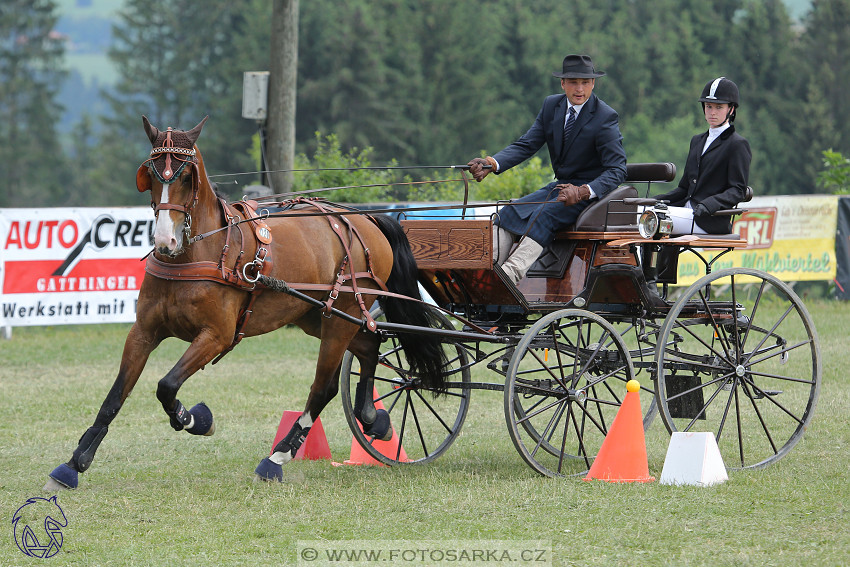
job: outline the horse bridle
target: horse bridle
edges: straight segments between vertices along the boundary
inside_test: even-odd
[[[197,178],[197,165],[196,150],[192,148],[183,148],[175,146],[172,137],[173,128],[169,127],[166,132],[166,137],[162,146],[152,148],[149,158],[141,164],[140,168],[146,166],[158,181],[164,185],[172,184],[188,164],[195,168],[193,174],[193,183],[192,198],[185,204],[155,203],[152,198],[151,205],[156,215],[162,210],[175,210],[186,215],[188,227],[191,223],[191,211],[198,201],[198,192],[199,184]],[[163,172],[159,172],[153,162],[162,155],[165,157],[165,166]],[[138,186],[139,191],[143,191],[149,188]],[[172,161],[177,161],[176,168],[172,165]]]

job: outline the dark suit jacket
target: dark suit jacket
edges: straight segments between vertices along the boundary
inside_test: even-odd
[[[604,196],[624,181],[626,173],[626,156],[622,143],[622,136],[619,130],[617,113],[594,94],[588,99],[578,116],[565,148],[562,140],[565,119],[569,104],[565,94],[547,96],[533,124],[526,133],[513,143],[493,156],[498,161],[501,173],[533,156],[543,145],[547,145],[554,173],[559,183],[590,184],[598,197]],[[514,207],[521,218],[527,218],[532,214],[534,207],[530,205],[525,211],[523,207]]]
[[[748,182],[749,167],[751,160],[751,150],[747,140],[735,132],[734,126],[729,126],[709,147],[703,155],[702,149],[708,136],[707,131],[692,138],[684,172],[677,187],[673,190],[655,198],[670,201],[671,206],[683,206],[690,199],[694,205],[702,203],[711,214],[720,209],[733,208],[743,200]],[[707,216],[695,216],[695,223],[708,233],[719,234],[731,233],[732,227],[729,217],[715,217]]]

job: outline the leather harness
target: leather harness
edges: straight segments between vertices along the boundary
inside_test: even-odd
[[[145,269],[148,274],[161,279],[183,281],[207,281],[230,286],[251,293],[238,318],[236,332],[232,344],[214,359],[214,364],[234,348],[242,339],[256,299],[267,288],[258,281],[261,275],[268,276],[273,265],[271,250],[272,234],[262,216],[257,214],[257,203],[253,200],[228,203],[219,197],[218,201],[227,224],[218,230],[226,230],[225,243],[218,261],[203,261],[184,263],[170,263],[162,261],[153,254],[148,256]],[[358,278],[370,279],[379,287],[381,291],[368,289],[367,293],[383,295],[390,294],[384,282],[375,276],[370,252],[358,230],[347,218],[325,215],[330,227],[340,240],[345,253],[333,284],[311,283],[287,283],[288,287],[300,291],[328,291],[328,298],[324,301],[323,316],[330,317],[334,302],[342,291],[353,293],[363,314],[365,328],[373,332],[377,330],[377,325],[364,302],[357,282]],[[245,223],[251,224],[257,251],[253,260],[241,264],[245,251],[245,239],[240,226]],[[356,236],[364,250],[367,271],[356,272],[351,261],[351,244]],[[325,214],[332,209],[312,199],[300,197],[279,203],[283,207],[293,207],[297,205],[310,205]],[[230,242],[235,226],[240,236],[240,248],[232,268],[228,266],[227,258],[230,252]],[[209,234],[196,236],[192,241],[202,239]],[[186,211],[187,216],[191,205]]]

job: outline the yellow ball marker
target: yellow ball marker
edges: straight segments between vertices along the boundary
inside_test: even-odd
[[[630,392],[638,392],[640,389],[640,383],[636,380],[633,379],[628,381],[626,385],[627,387],[627,391]]]

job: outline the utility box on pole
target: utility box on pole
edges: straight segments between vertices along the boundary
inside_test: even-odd
[[[243,77],[243,97],[242,114],[243,118],[255,120],[259,122],[265,122],[268,114],[268,95],[269,71],[264,72],[244,72]]]
[[[254,198],[272,194],[270,187],[270,178],[267,172],[268,166],[265,127],[268,115],[268,103],[269,71],[259,72],[243,72],[243,93],[242,116],[246,119],[254,120],[257,124],[260,143],[260,159],[261,185],[255,186],[261,192],[251,196]]]

